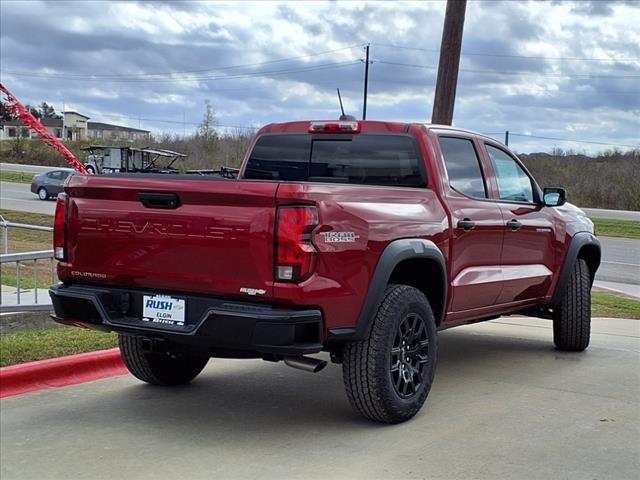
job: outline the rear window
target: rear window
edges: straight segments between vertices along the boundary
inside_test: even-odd
[[[290,181],[308,181],[372,185],[417,187],[426,185],[425,180],[420,168],[420,158],[416,145],[411,137],[400,135],[358,135],[340,138],[314,138],[310,135],[289,135],[267,135],[259,138],[249,158],[244,175],[245,179],[264,179]]]
[[[244,179],[265,179],[291,181],[302,181],[307,179],[309,167],[311,143],[311,135],[267,135],[259,138],[252,151],[244,173]]]

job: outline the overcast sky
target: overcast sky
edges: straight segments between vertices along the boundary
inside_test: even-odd
[[[364,44],[371,43],[368,119],[424,122],[430,120],[445,2],[284,2],[190,3],[181,1],[99,2],[50,2],[1,0],[0,5],[0,80],[24,103],[50,102],[59,110],[64,106],[90,116],[92,120],[144,128],[155,132],[191,133],[202,118],[205,98],[213,102],[221,125],[255,126],[287,120],[337,118],[340,113],[335,88],[340,87],[347,112],[361,117]],[[467,7],[454,125],[502,137],[504,130],[522,134],[608,143],[623,146],[640,144],[640,1],[523,2],[469,1]],[[511,146],[519,152],[548,151],[555,147],[590,151],[603,150],[608,146],[511,136]]]

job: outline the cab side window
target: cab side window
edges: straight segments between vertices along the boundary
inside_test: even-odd
[[[469,139],[449,137],[440,137],[439,142],[443,155],[451,187],[458,192],[471,197],[482,198],[487,198],[485,185],[479,160],[472,142]]]
[[[519,164],[510,156],[505,152],[497,148],[490,145],[486,145],[487,152],[492,163],[498,186],[499,198],[502,200],[533,203],[534,199],[532,181]]]

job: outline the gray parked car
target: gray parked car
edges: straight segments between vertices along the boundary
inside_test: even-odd
[[[34,177],[31,186],[31,192],[38,195],[40,200],[46,200],[52,197],[56,197],[58,193],[62,192],[64,183],[68,176],[78,173],[72,169],[63,168],[54,170],[38,175]]]

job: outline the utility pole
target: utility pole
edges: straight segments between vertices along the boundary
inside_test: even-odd
[[[447,0],[440,54],[434,102],[431,123],[436,124],[452,125],[452,123],[458,75],[466,5],[466,0]]]
[[[368,85],[368,80],[369,62],[370,64],[369,58],[370,44],[367,44],[365,48],[366,53],[365,60],[364,84],[363,103],[363,109],[362,120],[366,120],[367,103]]]

